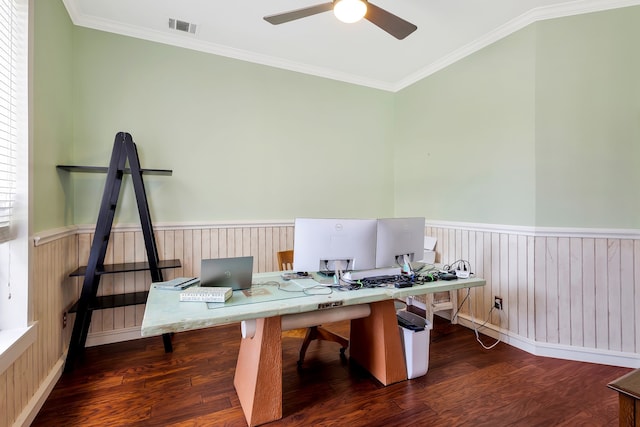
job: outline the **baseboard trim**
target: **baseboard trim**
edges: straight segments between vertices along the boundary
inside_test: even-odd
[[[140,326],[131,327],[115,330],[90,333],[87,335],[86,347],[91,347],[101,345],[133,340],[142,338]]]
[[[66,350],[63,355],[58,359],[45,379],[41,382],[39,387],[15,421],[12,427],[27,427],[31,425],[55,386],[62,375],[67,355]],[[141,338],[140,326],[113,331],[101,332],[89,334],[87,338],[87,347],[126,341]]]
[[[518,335],[492,324],[487,324],[482,328],[481,333],[496,339],[500,338],[505,343],[534,355],[538,356],[562,359],[576,361],[632,368],[640,368],[640,355],[635,353],[628,353],[558,344],[539,342]],[[480,322],[477,319],[474,323],[469,315],[465,314],[458,314],[458,323],[473,330]]]
[[[31,425],[53,389],[62,375],[66,356],[66,351],[52,368],[50,372],[29,401],[13,424],[14,427],[27,427]]]

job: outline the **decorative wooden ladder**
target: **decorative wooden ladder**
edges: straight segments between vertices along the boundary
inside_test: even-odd
[[[161,175],[171,175],[171,170],[141,169],[136,145],[129,133],[120,132],[116,135],[108,169],[102,167],[70,166],[58,166],[59,169],[70,171],[104,173],[106,169],[107,176],[93,240],[87,265],[73,272],[70,276],[85,276],[79,300],[69,311],[76,311],[76,316],[64,371],[72,371],[78,359],[83,353],[91,321],[93,310],[145,303],[148,292],[143,292],[97,297],[101,275],[107,274],[146,270],[150,270],[152,282],[163,281],[162,269],[181,267],[179,260],[160,261],[153,230],[146,193],[142,177],[143,173]],[[148,261],[109,265],[105,266],[104,262],[123,177],[127,173],[131,173]],[[167,334],[162,337],[166,353],[172,351],[171,336]],[[128,159],[129,169],[124,168]]]

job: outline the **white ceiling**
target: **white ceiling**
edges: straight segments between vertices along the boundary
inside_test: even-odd
[[[63,0],[73,22],[77,25],[163,43],[390,91],[397,91],[470,54],[536,21],[558,17],[640,4],[638,0],[370,0],[376,5],[416,25],[418,29],[403,40],[398,40],[366,20],[353,24],[344,24],[337,20],[331,11],[276,26],[267,23],[262,17],[327,2],[320,0]],[[169,17],[197,24],[196,34],[190,34],[169,29]]]

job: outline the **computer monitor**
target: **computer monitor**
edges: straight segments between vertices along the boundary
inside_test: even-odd
[[[375,254],[377,221],[373,219],[338,219],[316,218],[297,218],[295,222],[294,237],[294,258],[293,267],[295,271],[318,272],[344,271],[370,269],[375,267],[376,259]]]
[[[422,260],[424,252],[425,219],[421,217],[414,217],[410,218],[390,218],[378,219],[377,224],[376,268],[383,268],[401,266],[404,273],[410,273],[410,262]]]

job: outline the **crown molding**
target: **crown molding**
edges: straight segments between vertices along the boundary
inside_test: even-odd
[[[140,39],[216,55],[239,60],[314,76],[387,91],[393,91],[393,84],[352,74],[339,72],[329,68],[317,67],[302,63],[240,49],[233,48],[219,44],[201,41],[190,34],[175,34],[128,25],[113,21],[82,14],[76,6],[76,0],[62,0],[74,25]]]
[[[193,50],[286,70],[391,92],[397,92],[466,57],[535,22],[557,18],[626,7],[640,4],[640,0],[578,0],[556,5],[536,8],[512,20],[468,44],[437,60],[397,82],[386,82],[347,73],[338,72],[329,68],[317,67],[302,63],[212,43],[203,42],[187,34],[173,34],[141,28],[82,14],[76,6],[77,0],[62,0],[74,25]]]
[[[394,86],[393,91],[397,92],[490,45],[534,23],[546,20],[602,11],[638,5],[640,4],[640,0],[579,0],[556,5],[533,9],[501,26],[430,64],[426,67],[406,77]]]

